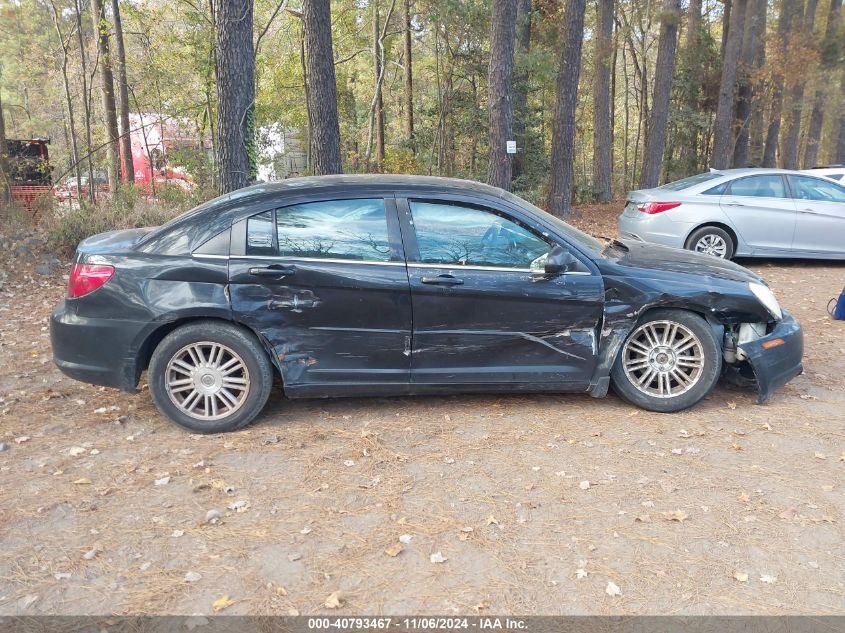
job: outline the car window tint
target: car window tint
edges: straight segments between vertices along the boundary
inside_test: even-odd
[[[831,202],[845,202],[845,188],[834,182],[818,178],[799,176],[789,176],[793,194],[796,199]]]
[[[762,197],[775,198],[788,198],[782,176],[775,174],[769,174],[742,178],[732,181],[728,191],[729,195],[738,196]]]
[[[702,195],[722,195],[725,191],[729,183],[725,182],[727,183],[722,183],[703,192],[702,191]]]
[[[302,258],[320,258],[383,262],[390,261],[390,250],[384,201],[380,199],[349,199],[300,204],[277,209],[276,214],[278,255]]]
[[[424,263],[484,266],[529,269],[533,263],[538,262],[549,252],[551,244],[527,228],[489,210],[457,204],[411,201],[410,206],[420,254],[420,260]],[[543,268],[541,263],[533,266]]]
[[[272,214],[269,210],[260,214],[250,217],[247,222],[247,238],[246,255],[271,256],[275,255],[275,250],[273,244],[273,225]]]

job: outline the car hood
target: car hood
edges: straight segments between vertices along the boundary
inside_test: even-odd
[[[690,251],[643,242],[626,240],[613,242],[604,252],[605,257],[617,267],[657,271],[663,273],[679,273],[687,275],[703,276],[739,282],[749,282],[764,283],[761,278],[749,270],[730,261]]]

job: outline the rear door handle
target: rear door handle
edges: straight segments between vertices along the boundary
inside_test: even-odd
[[[259,277],[279,279],[296,274],[296,267],[292,265],[272,265],[265,267],[253,267],[248,270],[249,274],[253,276]]]
[[[440,275],[436,277],[421,277],[421,283],[425,284],[450,286],[463,285],[463,280],[450,275]]]
[[[730,202],[726,203],[726,206],[739,207],[743,207],[746,205],[745,204],[737,202]]]
[[[812,209],[805,209],[807,208],[799,210],[803,214],[819,215],[823,215],[822,214]]]

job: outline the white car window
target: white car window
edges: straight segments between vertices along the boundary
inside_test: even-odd
[[[775,174],[751,176],[742,178],[732,181],[727,192],[727,195],[749,197],[788,198],[782,176]]]
[[[845,203],[845,187],[831,181],[819,178],[803,176],[794,176],[790,175],[789,178],[793,193],[794,198],[804,200]]]

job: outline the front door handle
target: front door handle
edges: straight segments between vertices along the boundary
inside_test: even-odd
[[[434,277],[421,277],[421,283],[425,284],[451,286],[463,285],[463,280],[450,275],[445,274]]]
[[[812,209],[805,208],[800,210],[800,213],[805,214],[818,215],[822,215],[822,214]]]
[[[726,206],[739,207],[743,207],[746,205],[745,204],[738,202],[733,201],[731,202],[726,203]]]
[[[248,270],[249,274],[253,276],[259,277],[279,279],[296,274],[296,267],[293,265],[272,265],[265,267],[253,267]]]

